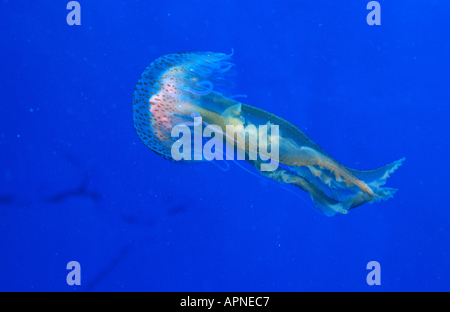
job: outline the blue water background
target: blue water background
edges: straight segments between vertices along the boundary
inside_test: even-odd
[[[449,74],[450,52],[448,15],[449,1],[381,1],[381,26],[369,26],[366,21],[368,1],[186,1],[81,1],[81,26],[70,26],[66,24],[67,1],[0,0],[0,40],[0,291],[325,291],[450,291],[449,247],[450,243],[448,196],[449,188]],[[156,155],[139,141],[132,124],[132,94],[138,78],[152,59],[175,51],[213,51],[229,53],[233,51],[235,93],[249,95],[243,102],[262,108],[294,123],[337,160],[356,169],[374,169],[406,156],[405,163],[388,180],[387,186],[399,189],[394,198],[382,203],[362,206],[345,215],[328,218],[310,208],[311,200],[299,191],[301,198],[273,184],[258,179],[233,164],[226,173],[211,164],[176,165]],[[368,261],[378,261],[381,266],[381,286],[369,286],[366,281]],[[81,266],[81,286],[67,286],[67,262],[78,261]]]

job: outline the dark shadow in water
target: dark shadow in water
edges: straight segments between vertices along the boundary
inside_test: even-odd
[[[155,221],[154,219],[141,220],[141,219],[135,216],[129,215],[123,215],[122,217],[121,215],[121,220],[126,223],[135,226],[139,226],[150,227],[154,226],[156,222]]]
[[[80,186],[74,189],[70,189],[59,193],[46,199],[47,202],[54,203],[58,203],[70,197],[86,197],[91,199],[95,201],[97,201],[101,200],[102,196],[100,193],[88,190],[87,188],[89,180],[89,179],[88,175],[85,175],[82,181]]]
[[[9,204],[13,202],[14,201],[14,197],[9,195],[0,195],[0,204]]]
[[[187,206],[182,204],[178,204],[171,207],[167,210],[167,214],[171,216],[181,213],[186,212],[187,210]]]
[[[192,202],[188,196],[183,196],[178,193],[176,197],[170,194],[166,194],[159,203],[160,211],[156,216],[144,219],[139,215],[128,214],[120,216],[121,221],[132,226],[152,228],[158,223],[159,217],[164,217],[159,213],[165,214],[171,217],[184,213],[190,208],[191,204],[185,204],[185,202]],[[88,189],[90,179],[87,173],[83,177],[79,186],[75,188],[59,192],[43,199],[43,201],[56,205],[72,197],[82,197],[90,199],[96,202],[100,201],[104,197],[99,192],[93,191]],[[123,246],[115,257],[99,272],[90,280],[82,290],[85,291],[92,291],[113,272],[121,261],[129,254],[132,247],[132,243],[128,243]],[[24,207],[32,203],[23,202],[20,197],[8,194],[0,195],[0,205],[15,205],[19,204]],[[66,152],[65,159],[76,166],[80,166],[83,162],[79,159]]]
[[[91,291],[110,274],[130,251],[132,249],[132,245],[133,244],[129,243],[122,247],[117,256],[114,257],[107,266],[98,273],[96,275],[91,281],[89,281],[84,291],[88,291],[87,292]]]

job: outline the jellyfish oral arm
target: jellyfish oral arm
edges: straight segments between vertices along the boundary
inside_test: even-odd
[[[258,131],[254,125],[249,125],[245,128],[241,125],[236,126],[228,125],[225,133],[218,125],[211,125],[202,121],[201,115],[195,111],[190,116],[194,118],[194,122],[184,122],[172,128],[171,138],[180,138],[173,143],[171,148],[172,158],[176,160],[192,160],[191,151],[194,151],[194,160],[202,160],[203,156],[207,160],[222,160],[224,147],[222,138],[226,138],[226,150],[234,151],[236,142],[237,154],[237,160],[245,160],[246,155],[251,160],[257,160],[258,150],[262,160],[270,162],[268,163],[261,163],[260,171],[272,171],[278,169],[278,157],[279,153],[278,142],[278,126],[271,125],[271,130],[270,145],[272,151],[268,152],[268,143],[267,125],[259,126]],[[227,160],[234,160],[234,153],[226,153]],[[212,138],[202,146],[202,138]],[[248,134],[248,145],[246,145],[246,134]],[[191,132],[191,127],[194,128],[194,133]],[[192,147],[192,141],[194,146]]]

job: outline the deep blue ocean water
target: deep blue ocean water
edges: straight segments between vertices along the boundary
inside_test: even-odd
[[[449,80],[450,50],[449,1],[381,1],[381,25],[367,25],[367,1],[233,1],[103,1],[81,0],[81,25],[67,25],[67,1],[0,0],[0,40],[0,152],[0,291],[435,291],[450,291],[448,182],[449,168]],[[338,161],[356,169],[374,169],[406,156],[406,162],[387,180],[387,186],[399,189],[392,199],[352,210],[346,215],[327,217],[310,208],[311,199],[299,190],[301,198],[272,183],[261,180],[231,163],[227,172],[211,164],[176,165],[158,156],[140,142],[132,123],[132,95],[139,76],[151,61],[167,53],[186,51],[215,51],[229,54],[233,48],[235,94],[247,94],[243,102],[267,110],[295,124]],[[66,264],[77,260],[81,267],[81,286],[68,286]],[[381,285],[368,286],[366,279],[369,261],[379,261],[381,268]]]

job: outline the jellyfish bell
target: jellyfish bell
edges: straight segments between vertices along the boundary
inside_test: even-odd
[[[297,127],[284,119],[260,109],[235,100],[239,95],[233,96],[226,91],[234,85],[227,79],[230,69],[235,65],[228,61],[234,51],[230,55],[211,52],[184,52],[164,55],[153,61],[145,70],[139,79],[133,95],[133,120],[135,129],[142,142],[153,151],[168,160],[178,163],[191,163],[209,161],[205,157],[194,153],[196,143],[203,149],[208,142],[201,138],[208,127],[213,126],[216,133],[221,133],[221,138],[215,138],[219,147],[221,140],[236,143],[237,152],[245,156],[244,160],[252,166],[263,176],[284,184],[290,184],[307,192],[318,210],[329,216],[339,213],[343,214],[367,202],[371,203],[391,198],[397,189],[383,187],[388,177],[401,165],[404,158],[375,170],[365,171],[349,168],[336,161]],[[181,138],[171,132],[177,127],[187,127],[193,136],[184,138],[192,143],[191,157],[173,158],[173,148]],[[241,127],[247,134],[240,138],[238,134],[226,132],[227,127]],[[261,136],[260,126],[276,126],[279,131],[269,131],[266,136]],[[268,158],[278,165],[272,170],[262,170]],[[274,146],[279,147],[276,157],[268,152]],[[251,144],[250,138],[256,139],[257,144]],[[267,143],[266,149],[262,148],[263,142]]]

